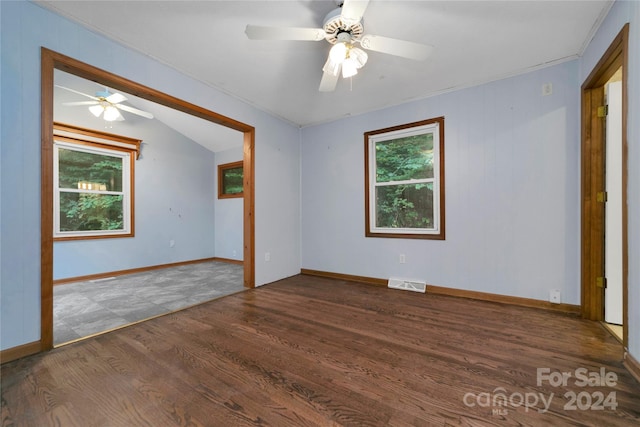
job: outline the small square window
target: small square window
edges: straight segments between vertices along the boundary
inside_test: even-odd
[[[223,164],[218,165],[218,199],[229,198],[239,198],[243,197],[243,161]]]

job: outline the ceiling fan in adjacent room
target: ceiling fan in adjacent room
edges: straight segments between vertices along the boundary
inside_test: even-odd
[[[354,76],[366,63],[369,55],[363,50],[355,46],[359,44],[364,49],[416,60],[425,60],[433,50],[432,46],[375,35],[364,34],[363,21],[363,15],[370,0],[345,0],[339,3],[339,7],[329,12],[325,18],[322,28],[276,27],[252,25],[247,25],[245,32],[248,38],[254,40],[286,40],[319,41],[324,39],[334,45],[331,49],[327,60],[323,68],[323,74],[319,89],[323,92],[329,92],[335,89],[340,74],[345,78]]]
[[[62,105],[69,106],[89,106],[89,110],[94,116],[98,117],[102,116],[105,121],[121,121],[125,119],[119,110],[125,111],[131,113],[150,119],[154,118],[153,114],[121,103],[127,100],[125,96],[119,93],[111,93],[106,87],[104,91],[97,92],[94,96],[62,86],[56,84],[56,87],[78,94],[91,99],[91,101],[64,102]]]

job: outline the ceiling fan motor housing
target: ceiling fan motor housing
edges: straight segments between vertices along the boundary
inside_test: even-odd
[[[341,14],[342,10],[341,8],[337,8],[327,14],[324,21],[323,28],[326,33],[325,39],[332,44],[345,41],[346,40],[339,40],[339,35],[343,33],[348,33],[351,41],[356,41],[360,39],[364,32],[362,20],[355,22],[351,22],[344,20]]]
[[[101,98],[107,99],[112,93],[108,91],[98,91],[100,92],[96,92],[96,97],[103,99]]]

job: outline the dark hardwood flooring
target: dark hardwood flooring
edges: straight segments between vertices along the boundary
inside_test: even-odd
[[[309,276],[297,276],[253,290],[249,290],[1,366],[2,426],[229,426],[252,425],[287,426],[449,426],[515,425],[520,426],[631,426],[640,424],[640,386],[622,366],[622,346],[600,324],[553,312],[444,296],[421,294]],[[537,382],[537,368],[549,368],[553,380],[561,371],[572,374],[564,386]],[[581,374],[607,376],[609,385],[582,386]]]

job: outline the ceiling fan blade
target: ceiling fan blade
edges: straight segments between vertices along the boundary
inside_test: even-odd
[[[129,112],[149,119],[153,119],[155,117],[151,113],[134,108],[126,105],[120,104],[113,104],[114,106],[115,107],[121,110]]]
[[[124,101],[128,99],[123,95],[119,93],[114,93],[106,98],[107,101],[112,104],[116,104]]]
[[[287,40],[310,41],[319,41],[324,39],[326,35],[325,31],[321,28],[280,27],[272,27],[252,25],[247,25],[245,32],[248,38],[254,40]]]
[[[343,4],[341,13],[342,19],[350,23],[356,23],[361,21],[365,11],[369,3],[369,0],[345,0]]]
[[[100,117],[104,111],[104,108],[101,104],[97,103],[96,105],[89,107],[89,111],[96,117]]]
[[[63,86],[57,85],[54,86],[71,92],[72,92],[89,98],[98,101],[99,99],[97,97],[80,92],[73,89],[68,88]]]
[[[331,92],[335,90],[337,83],[339,79],[339,72],[334,76],[331,72],[325,71],[323,74],[320,84],[319,89],[320,92]]]
[[[433,50],[432,46],[401,40],[381,36],[369,35],[365,35],[360,39],[361,46],[366,49],[379,52],[416,60],[424,60],[430,55]]]
[[[69,106],[77,106],[96,105],[100,103],[97,101],[78,101],[76,102],[64,102],[60,105]]]

